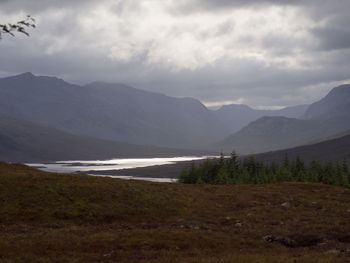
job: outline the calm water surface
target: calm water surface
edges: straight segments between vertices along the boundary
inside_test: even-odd
[[[197,160],[216,157],[214,156],[204,156],[200,157],[190,156],[186,156],[184,157],[158,158],[130,158],[116,159],[106,160],[84,161],[80,160],[66,161],[61,161],[50,163],[31,163],[26,165],[38,168],[42,170],[50,172],[65,173],[85,172],[92,171],[99,171],[116,170],[138,168],[160,165],[173,164],[177,162]],[[114,178],[133,179],[146,180],[150,181],[165,182],[173,182],[175,179],[167,178],[142,178],[127,176],[109,176]],[[95,175],[98,176],[102,176],[106,177],[106,175]]]

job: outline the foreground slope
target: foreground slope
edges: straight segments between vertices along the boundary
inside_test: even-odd
[[[182,147],[190,147],[218,140],[230,134],[228,129],[203,105],[197,100],[189,98],[175,98],[156,93],[140,90],[120,84],[110,84],[97,82],[84,86],[74,85],[54,77],[35,76],[29,72],[21,75],[0,79],[0,112],[18,118],[49,126],[72,133],[80,135],[85,135],[104,139],[121,141],[136,144],[148,144],[161,146]]]
[[[349,262],[350,252],[350,189],[314,184],[229,185],[224,186],[164,184],[75,175],[49,174],[19,164],[13,165],[0,162],[0,262],[186,262],[258,262],[262,263],[273,262]]]
[[[19,162],[36,162],[66,160],[79,160],[121,158],[131,157],[135,158],[140,157],[178,156],[195,154],[202,155],[203,153],[199,151],[184,150],[147,146],[135,145],[113,141],[102,140],[85,136],[79,136],[67,133],[56,129],[26,121],[21,120],[0,114],[0,160],[4,161]]]

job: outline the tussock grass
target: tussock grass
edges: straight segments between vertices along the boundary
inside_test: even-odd
[[[187,185],[172,183],[167,184],[93,177],[82,175],[71,175],[47,173],[19,164],[0,163],[0,263],[35,262],[41,263],[62,262],[200,262],[210,263],[241,262],[313,262],[317,263],[334,262],[350,262],[350,189],[319,184],[301,183],[287,183],[256,185]],[[296,245],[290,248],[278,242],[267,242],[262,238],[268,235],[292,239]],[[288,202],[288,208],[281,205]]]

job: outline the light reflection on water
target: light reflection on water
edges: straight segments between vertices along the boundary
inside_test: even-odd
[[[173,178],[161,178],[143,177],[125,176],[119,176],[107,175],[103,175],[89,174],[93,176],[104,177],[115,178],[129,180],[141,180],[154,182],[169,183],[177,182],[177,179]]]
[[[213,158],[217,156],[204,156],[200,157],[190,156],[185,156],[183,157],[159,158],[129,158],[119,159],[103,160],[85,161],[81,160],[71,161],[61,161],[50,163],[32,163],[27,165],[49,172],[64,173],[84,172],[93,171],[101,171],[116,170],[138,168],[148,167],[158,165],[175,164],[173,163],[179,162],[195,160],[199,160],[209,158]],[[162,182],[173,182],[174,180],[170,178],[142,178],[127,176],[109,176],[114,178],[133,179],[137,179],[144,180]],[[106,176],[104,175],[96,175],[99,176]]]

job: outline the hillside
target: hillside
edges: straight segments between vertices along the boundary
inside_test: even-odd
[[[214,146],[220,148],[227,152],[234,150],[241,154],[248,154],[273,150],[287,148],[292,146],[304,144],[322,137],[319,122],[316,121],[302,120],[283,117],[263,117],[251,123],[239,131]]]
[[[104,139],[121,141],[136,144],[144,144],[175,147],[179,148],[184,147],[189,148],[221,139],[229,134],[228,129],[203,105],[197,100],[189,98],[175,98],[156,93],[140,90],[121,84],[110,84],[97,82],[84,86],[73,85],[55,77],[37,77],[30,73],[0,79],[0,113],[52,127],[74,134],[83,135]]]
[[[281,162],[287,154],[290,158],[294,159],[299,156],[306,161],[309,162],[313,160],[328,161],[337,161],[341,162],[345,160],[350,161],[350,135],[346,135],[339,138],[331,139],[314,144],[302,146],[284,150],[264,153],[256,155],[256,159],[267,161],[274,161]]]
[[[306,112],[300,119],[279,117],[263,117],[249,124],[237,132],[231,135],[218,143],[214,144],[214,148],[221,148],[227,151],[232,151],[233,149],[242,154],[258,153],[299,146],[321,140],[344,132],[350,129],[350,85],[344,85],[335,88],[323,99],[315,103],[310,105]]]
[[[232,104],[230,105],[224,105],[219,109],[214,111],[215,115],[225,124],[229,127],[231,132],[237,132],[245,126],[254,121],[265,116],[281,116],[291,118],[298,118],[303,115],[308,107],[308,105],[300,105],[291,107],[287,107],[283,109],[279,110],[262,110],[254,109],[246,105],[242,104]]]
[[[120,142],[103,140],[84,136],[79,136],[67,133],[56,129],[17,119],[4,115],[0,114],[0,160],[4,161],[19,162],[38,162],[64,160],[82,160],[119,158],[134,157],[180,156],[197,154],[202,156],[203,152],[197,151],[175,149],[147,146],[134,145]]]
[[[327,120],[333,118],[341,117],[345,117],[345,115],[349,115],[350,109],[350,85],[341,85],[331,90],[327,96],[315,103],[310,106],[302,117],[304,119],[312,119]]]
[[[164,184],[77,175],[50,174],[20,165],[0,164],[0,210],[5,212],[0,213],[0,262],[85,262],[141,262],[145,263],[168,262],[203,262],[208,263],[231,262],[261,263],[278,262],[322,263],[331,262],[347,262],[350,255],[350,205],[350,190],[342,188],[316,184],[288,183],[264,185],[233,185],[227,186],[187,185],[172,183]]]

